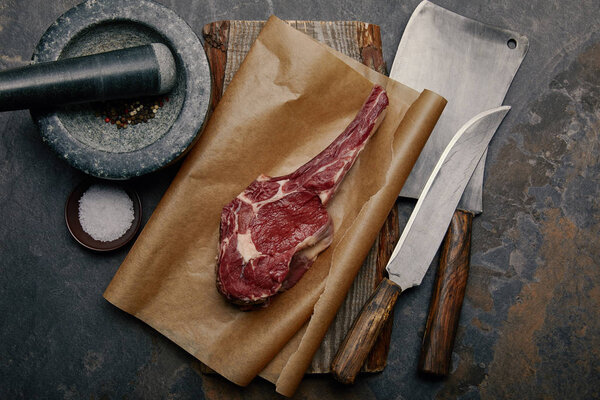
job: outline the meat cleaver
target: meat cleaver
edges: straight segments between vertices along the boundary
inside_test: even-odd
[[[402,190],[401,196],[417,198],[422,191],[425,178],[429,175],[439,156],[451,137],[461,125],[481,111],[501,105],[511,83],[528,49],[528,39],[518,33],[490,26],[456,14],[427,1],[423,1],[417,6],[406,27],[389,76],[419,91],[427,87],[448,99],[448,104]],[[451,354],[465,291],[469,269],[471,224],[473,216],[482,212],[482,193],[485,159],[485,152],[465,189],[455,212],[443,245],[422,345],[419,367],[422,371],[438,375],[446,375],[450,368]]]
[[[425,88],[432,90],[446,98],[448,103],[401,192],[402,197],[419,198],[427,180],[449,141],[462,125],[480,112],[501,105],[508,89],[528,49],[527,37],[514,32],[490,26],[454,13],[427,1],[423,1],[415,9],[405,29],[390,72],[390,77],[419,91]],[[485,151],[464,190],[446,237],[446,243],[443,247],[423,343],[420,370],[440,375],[447,374],[469,268],[470,232],[472,217],[482,211],[482,195],[483,175],[486,155]]]

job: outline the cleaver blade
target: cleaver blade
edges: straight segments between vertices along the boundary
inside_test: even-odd
[[[416,8],[407,24],[399,45],[390,73],[390,77],[418,91],[429,89],[446,98],[448,103],[402,189],[400,196],[417,199],[440,156],[452,137],[462,125],[480,112],[502,105],[506,93],[528,49],[528,41],[526,37],[515,32],[491,26],[459,15],[427,1],[423,1]],[[485,152],[471,178],[457,207],[477,213],[482,212],[482,190]]]

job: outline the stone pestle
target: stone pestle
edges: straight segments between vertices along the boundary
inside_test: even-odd
[[[85,56],[33,64],[0,72],[0,111],[5,111],[32,108],[42,108],[53,107],[60,104],[78,103],[163,94],[172,89],[176,81],[176,66],[175,61],[168,47],[158,42],[146,45],[139,46]]]

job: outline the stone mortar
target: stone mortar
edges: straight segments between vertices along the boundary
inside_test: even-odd
[[[31,115],[38,125],[43,140],[62,158],[87,174],[106,179],[127,179],[154,171],[177,160],[192,146],[201,130],[206,114],[210,97],[210,76],[208,63],[199,39],[187,24],[171,10],[150,1],[87,0],[63,14],[45,33],[40,40],[33,55],[34,63],[91,54],[157,42],[162,43],[169,47],[174,56],[177,68],[177,83],[168,95],[170,101],[157,111],[156,117],[147,122],[129,126],[125,129],[118,129],[95,115],[100,105],[91,103],[63,106],[53,110],[32,110]]]

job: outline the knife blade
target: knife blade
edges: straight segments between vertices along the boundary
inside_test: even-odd
[[[448,104],[437,124],[404,186],[400,196],[417,198],[422,190],[426,180],[453,133],[466,121],[478,112],[501,105],[511,83],[528,49],[528,41],[526,37],[515,32],[487,25],[452,12],[427,1],[423,1],[415,9],[406,27],[399,45],[390,74],[391,77],[417,90],[428,88],[448,99]],[[482,157],[463,193],[442,247],[432,299],[430,304],[419,364],[419,370],[438,375],[446,375],[450,369],[452,349],[466,287],[470,260],[471,227],[474,216],[482,212],[482,189],[486,151]]]
[[[510,109],[508,105],[482,112],[470,120],[457,131],[444,150],[428,179],[387,265],[389,279],[384,278],[361,311],[337,353],[331,367],[334,378],[343,383],[352,383],[383,326],[387,320],[400,293],[420,284],[429,266],[437,251],[453,213],[474,170],[484,153],[494,133]]]

